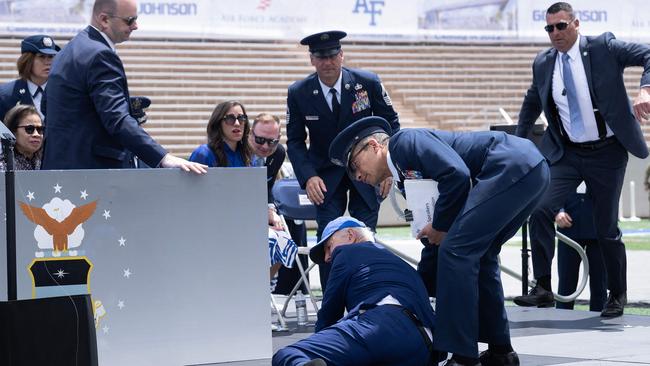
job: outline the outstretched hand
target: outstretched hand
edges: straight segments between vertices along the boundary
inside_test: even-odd
[[[192,172],[201,175],[207,173],[207,166],[203,164],[198,163],[189,161],[175,156],[168,153],[163,158],[160,163],[160,167],[165,168],[179,168],[184,171],[188,172]]]

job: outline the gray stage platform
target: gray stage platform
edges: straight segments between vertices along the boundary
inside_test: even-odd
[[[522,365],[531,366],[554,365],[599,366],[650,365],[650,317],[629,315],[612,319],[601,318],[598,313],[566,310],[508,307],[513,346],[519,354]],[[294,322],[289,319],[289,328],[294,331],[273,333],[273,345],[274,351],[305,337],[313,332],[313,328],[297,330]],[[218,365],[257,366],[270,365],[270,359],[241,362],[222,363]]]

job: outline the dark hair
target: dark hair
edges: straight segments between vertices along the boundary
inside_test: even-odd
[[[33,105],[25,104],[20,104],[15,106],[8,111],[4,117],[3,121],[6,126],[9,130],[15,134],[19,125],[20,121],[26,116],[34,114],[40,116],[37,110]]]
[[[564,2],[559,2],[552,4],[547,10],[547,14],[555,14],[561,11],[565,11],[569,14],[571,18],[572,18],[576,17],[574,15],[572,6],[568,3]]]
[[[25,80],[29,80],[31,77],[33,64],[36,57],[36,54],[32,52],[26,52],[21,54],[16,63],[19,76]]]
[[[252,125],[251,130],[255,130],[254,129],[258,123],[272,119],[278,125],[279,129],[279,133],[281,136],[281,123],[278,117],[269,113],[260,113],[255,117]]]
[[[246,113],[245,107],[240,102],[234,101],[226,101],[218,104],[213,111],[207,125],[207,133],[208,145],[217,158],[218,166],[224,167],[229,166],[223,145],[225,145],[222,127],[223,118],[232,107],[237,106],[241,107],[245,115]],[[241,153],[242,159],[247,167],[251,164],[252,150],[248,143],[248,136],[250,132],[250,127],[249,123],[243,123],[244,130],[242,140],[237,143],[237,149]]]

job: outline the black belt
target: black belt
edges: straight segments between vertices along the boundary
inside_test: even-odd
[[[400,307],[403,313],[412,320],[412,321],[416,326],[422,337],[427,348],[429,352],[429,359],[427,365],[437,365],[440,360],[438,352],[433,349],[432,339],[428,335],[422,322],[418,319],[416,315],[408,309],[400,305],[394,304],[384,304],[384,305]]]
[[[607,146],[616,142],[617,140],[613,135],[604,139],[593,141],[586,142],[582,142],[578,143],[567,140],[565,140],[565,144],[568,146],[582,149],[591,150],[595,150]]]

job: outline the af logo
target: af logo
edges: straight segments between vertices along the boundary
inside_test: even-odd
[[[23,215],[36,226],[32,234],[38,248],[32,261],[28,264],[27,269],[32,281],[32,297],[36,298],[85,294],[91,294],[91,275],[94,265],[86,255],[83,243],[86,235],[84,228],[88,220],[94,216],[99,204],[97,199],[87,202],[89,196],[86,190],[80,191],[80,199],[83,204],[75,204],[68,198],[62,195],[62,186],[58,184],[53,187],[56,195],[48,201],[43,202],[37,199],[36,192],[29,191],[26,197],[29,203],[18,201],[18,205]],[[93,308],[96,328],[99,329],[101,321],[112,309],[107,309],[100,299],[93,296]],[[110,211],[105,209],[102,215],[106,221],[110,218]],[[119,299],[117,306],[120,310],[125,307],[123,299]],[[118,241],[120,247],[125,246],[127,240],[122,237]],[[104,325],[102,329],[104,333],[108,333],[108,326]],[[94,245],[98,245],[97,238],[91,240]]]
[[[359,13],[361,10],[364,14],[368,14],[371,16],[369,26],[376,26],[376,15],[382,15],[381,7],[385,6],[385,0],[357,0],[354,8],[353,13]]]

